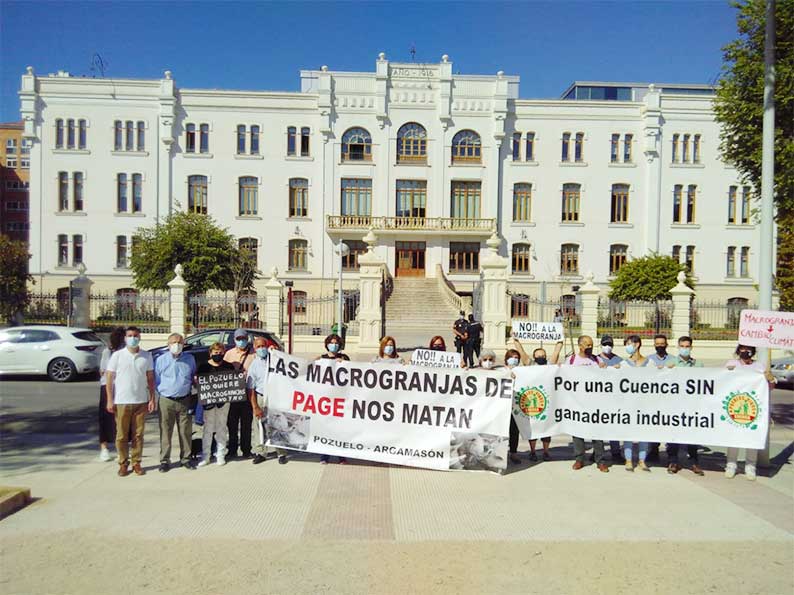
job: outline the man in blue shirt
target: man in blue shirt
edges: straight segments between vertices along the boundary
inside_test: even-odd
[[[160,435],[161,446],[159,471],[163,473],[169,471],[172,436],[174,425],[177,425],[180,450],[180,464],[188,470],[196,469],[191,460],[192,420],[189,410],[191,389],[196,380],[196,363],[192,354],[183,353],[184,339],[180,333],[172,333],[168,340],[169,351],[158,358],[155,364],[155,387],[159,395]]]

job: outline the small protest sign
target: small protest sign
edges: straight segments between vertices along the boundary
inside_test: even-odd
[[[456,352],[437,351],[428,349],[415,349],[410,360],[412,364],[417,365],[441,368],[459,368],[461,364],[461,354]]]
[[[513,334],[516,339],[520,340],[544,342],[559,342],[564,340],[562,323],[558,322],[513,321],[512,326]]]
[[[794,312],[766,311],[746,309],[741,312],[738,343],[745,345],[759,347],[790,349],[794,346]]]
[[[247,398],[245,382],[245,375],[244,371],[225,370],[221,372],[198,375],[198,397],[203,406],[214,405],[229,402],[234,402],[245,401]]]

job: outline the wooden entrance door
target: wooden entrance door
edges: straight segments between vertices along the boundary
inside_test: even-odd
[[[396,276],[409,277],[407,276],[420,277],[425,277],[425,252],[426,246],[425,242],[396,242]]]

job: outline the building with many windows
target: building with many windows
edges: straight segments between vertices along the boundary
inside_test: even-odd
[[[708,299],[755,298],[758,262],[759,232],[751,213],[750,191],[718,156],[719,130],[712,111],[713,89],[704,85],[575,83],[557,100],[520,99],[517,75],[455,75],[447,55],[435,64],[393,63],[381,53],[372,72],[301,71],[299,93],[179,88],[168,70],[160,80],[74,78],[65,73],[37,77],[31,68],[22,78],[21,101],[25,143],[31,142],[31,272],[45,290],[64,287],[82,262],[99,288],[109,291],[131,287],[129,259],[135,232],[179,208],[209,214],[257,255],[258,267],[267,275],[274,267],[302,291],[326,294],[334,290],[340,262],[333,245],[344,240],[351,250],[342,263],[347,279],[355,282],[358,256],[367,248],[361,240],[370,228],[378,236],[376,250],[396,277],[436,277],[440,269],[459,292],[470,292],[477,281],[485,241],[495,232],[502,240],[500,251],[511,263],[510,289],[515,293],[553,297],[570,294],[590,270],[605,291],[610,278],[629,259],[653,252],[672,254],[693,272],[700,296]]]
[[[29,229],[28,213],[29,207],[29,198],[28,194],[29,180],[31,139],[23,137],[23,122],[14,122],[12,123],[0,123],[0,233],[14,240],[27,241]]]

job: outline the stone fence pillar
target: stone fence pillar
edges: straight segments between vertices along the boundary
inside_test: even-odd
[[[375,234],[370,230],[363,240],[367,243],[367,252],[358,258],[359,267],[360,301],[357,319],[359,326],[359,342],[356,353],[371,355],[377,354],[381,337],[381,297],[384,262],[375,254],[374,249],[376,238]]]
[[[510,318],[508,307],[507,281],[509,261],[497,253],[501,243],[501,239],[495,231],[486,242],[490,252],[481,261],[482,277],[482,321],[484,329],[483,348],[503,351],[506,343],[506,329]]]
[[[271,276],[265,285],[265,314],[264,321],[266,329],[281,338],[281,317],[282,307],[281,302],[283,285],[278,278],[278,270],[275,266],[271,271]]]
[[[600,290],[593,282],[594,276],[592,272],[588,272],[585,278],[586,282],[579,290],[582,310],[581,313],[581,334],[590,336],[593,340],[595,345],[597,342],[598,301]]]
[[[185,335],[185,296],[187,284],[182,276],[183,268],[181,264],[177,264],[174,269],[175,276],[168,284],[169,290],[170,312],[170,332]]]
[[[680,336],[690,336],[691,306],[691,299],[695,292],[685,284],[686,274],[682,271],[677,276],[677,285],[670,290],[672,297],[672,337],[669,338],[671,343],[675,343]]]

